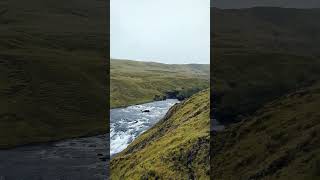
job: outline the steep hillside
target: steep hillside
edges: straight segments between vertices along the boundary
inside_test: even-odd
[[[211,176],[215,179],[319,179],[319,125],[319,117],[318,108],[320,104],[319,84],[320,74],[320,61],[318,47],[320,40],[320,24],[313,19],[320,17],[320,9],[309,10],[274,8],[249,8],[251,9],[226,10],[212,9],[212,22],[214,26],[212,35],[213,43],[211,49],[214,53],[212,62],[214,76],[211,77],[214,84],[213,95],[213,117],[225,125],[225,130],[211,133]]]
[[[258,52],[257,53],[247,54],[234,54],[230,55],[222,54],[217,54],[213,67],[214,76],[212,77],[215,90],[214,94],[215,98],[214,105],[217,108],[215,114],[216,118],[226,123],[234,122],[239,120],[239,116],[245,116],[256,111],[260,106],[278,97],[302,87],[309,85],[320,78],[320,59],[308,57],[283,54],[262,53]]]
[[[1,0],[0,5],[0,128],[0,149],[28,143],[41,142],[105,132],[108,130],[106,118],[107,92],[106,82],[108,67],[106,54],[108,46],[108,22],[106,16],[107,3],[103,1],[73,0],[69,1],[57,0],[48,0],[44,1],[36,0],[25,1],[13,0]]]
[[[318,83],[310,87],[301,89],[297,91],[281,97],[271,102],[260,108],[257,112],[237,123],[232,125],[224,131],[212,134],[211,160],[212,176],[216,179],[297,179],[320,179],[320,113],[319,109],[320,105],[320,84]]]
[[[210,105],[209,90],[205,90],[194,95],[180,104],[173,106],[162,120],[156,125],[144,133],[139,137],[122,152],[114,157],[110,163],[111,175],[111,179],[209,179],[209,130],[210,132],[209,117]]]
[[[320,41],[320,25],[312,19],[320,17],[320,9],[306,10],[278,8],[264,8],[256,8],[233,10],[223,10],[212,8],[212,22],[213,26],[212,41],[213,41],[211,49],[214,53],[212,57],[213,76],[214,92],[215,100],[212,107],[216,108],[215,117],[224,123],[239,121],[240,116],[245,116],[255,111],[262,105],[282,95],[302,87],[307,86],[320,78],[320,55],[317,47]]]
[[[190,95],[209,86],[209,65],[192,64],[186,65],[163,64],[150,62],[145,62],[122,60],[111,60],[111,83],[110,81],[111,89],[111,97],[110,99],[111,107],[116,107],[142,103],[154,100],[157,95],[159,99],[165,96],[170,96],[169,92],[175,96],[179,95],[188,97]]]

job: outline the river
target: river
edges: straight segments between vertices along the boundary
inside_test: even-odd
[[[123,150],[136,138],[141,134],[157,123],[160,119],[164,117],[168,110],[175,104],[179,102],[178,100],[174,99],[169,99],[162,101],[156,101],[148,103],[137,105],[130,106],[125,108],[121,108],[113,109],[110,112],[110,155],[112,156],[117,153],[121,152]],[[146,110],[148,112],[142,112]]]
[[[104,180],[108,179],[109,145],[109,134],[96,136],[63,140],[63,141],[24,146],[6,150],[0,150],[0,180],[32,179],[43,180],[67,180],[71,179],[86,180]],[[169,99],[164,101],[159,101],[110,110],[111,125],[110,135],[111,141],[110,146],[110,154],[113,155],[125,149],[135,138],[158,122],[175,103],[180,101],[173,99]],[[147,110],[150,112],[141,112]]]
[[[71,139],[58,142],[49,143],[34,145],[29,145],[6,150],[0,150],[0,180],[67,180],[71,179],[86,180],[103,180],[107,179],[108,173],[108,166],[107,164],[109,160],[108,149],[108,140],[107,135],[98,135],[100,136],[81,138]]]

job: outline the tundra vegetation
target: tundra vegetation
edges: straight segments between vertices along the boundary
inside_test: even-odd
[[[112,158],[110,163],[111,179],[198,179],[209,179],[209,162],[210,122],[209,118],[210,106],[209,90],[207,89],[196,94],[171,108],[164,118],[153,127],[141,135],[134,141],[123,151]]]
[[[155,100],[161,100],[167,98],[177,98],[182,100],[201,90],[205,89],[209,87],[209,78],[210,70],[209,65],[203,64],[189,64],[183,65],[179,64],[165,64],[150,62],[145,62],[125,60],[111,60],[110,71],[111,69],[110,91],[111,95],[110,102],[112,108],[148,102]]]
[[[60,0],[30,0],[26,1],[12,0],[1,0],[0,5],[0,130],[0,148],[7,148],[25,144],[43,142],[104,133],[108,131],[107,112],[107,101],[108,89],[106,81],[108,68],[107,51],[109,45],[108,26],[106,15],[107,2],[101,1],[73,0],[68,1]]]
[[[315,19],[320,18],[320,9],[298,9],[261,7],[255,8],[232,10],[224,10],[212,8],[212,24],[214,24],[211,36],[213,43],[211,48],[214,52],[212,64],[213,70],[213,76],[211,76],[214,86],[212,94],[213,102],[212,107],[213,117],[226,126],[225,131],[211,132],[211,176],[215,179],[319,179],[320,173],[319,119],[319,110],[320,100],[319,96],[320,60],[319,48],[320,36],[320,25]]]

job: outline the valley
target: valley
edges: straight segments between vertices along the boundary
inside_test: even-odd
[[[115,60],[111,59],[110,68],[110,104],[111,108],[122,107],[149,102],[156,100],[161,100],[165,98],[180,98],[182,100],[201,90],[205,89],[209,87],[209,81],[210,69],[209,65],[201,64],[164,64],[151,62],[147,62],[124,60]]]
[[[111,179],[169,179],[173,177],[180,179],[205,179],[209,178],[209,163],[210,119],[209,121],[210,105],[209,90],[207,89],[195,94],[181,103],[174,105],[169,111],[163,119],[162,119],[154,126],[141,135],[135,140],[123,151],[112,158],[110,163]]]
[[[150,157],[161,169],[149,169],[142,173],[139,165],[129,173],[138,172],[137,176],[146,177],[160,176],[167,177],[173,174],[177,177],[208,177],[209,137],[209,90],[210,68],[207,64],[166,64],[125,60],[109,60],[108,54],[109,42],[109,25],[106,15],[107,2],[101,1],[73,0],[70,1],[50,0],[44,2],[37,0],[22,2],[15,0],[5,0],[0,2],[0,138],[0,154],[1,160],[0,177],[17,178],[65,178],[71,177],[91,179],[106,178],[108,173],[108,140],[105,136],[111,134],[108,118],[110,109],[122,108],[149,103],[162,103],[177,99],[182,103],[178,105],[170,104],[163,109],[155,112],[151,109],[149,114],[156,113],[156,118],[138,122],[147,125],[136,131],[131,144],[123,151],[115,155],[113,162],[118,161],[120,165],[127,162],[118,160],[125,154],[135,159],[136,152],[143,157],[149,156],[148,149],[153,148],[156,142],[160,154],[153,153]],[[112,163],[116,173],[122,173]],[[180,162],[184,163],[179,168],[175,165]],[[165,162],[159,157],[166,157]],[[169,146],[165,146],[169,142],[173,143]],[[134,146],[134,152],[129,154]],[[107,85],[110,77],[110,86]],[[141,149],[146,145],[146,150]]]
[[[215,86],[211,92],[213,100],[212,109],[212,118],[217,120],[224,125],[224,130],[211,129],[211,177],[217,179],[319,179],[319,158],[318,133],[319,125],[318,106],[319,102],[318,93],[320,74],[320,63],[318,47],[320,40],[320,24],[311,19],[320,17],[320,9],[298,9],[267,7],[258,7],[245,9],[211,9],[212,21],[215,25],[211,36],[213,43],[210,50],[216,52],[212,58],[213,75],[210,79]]]
[[[209,86],[209,65],[191,64],[182,65],[168,64],[122,60],[111,60],[111,106],[120,107],[133,104],[149,102],[155,100],[155,102],[130,106],[126,108],[117,108],[111,110],[111,148],[117,147],[122,149],[116,153],[111,150],[112,156],[110,163],[111,179],[141,179],[159,178],[166,179],[170,177],[181,178],[209,178],[209,172],[208,162],[209,152],[209,136],[210,128],[209,113],[210,109]],[[178,102],[169,98],[178,98],[180,103],[172,104],[163,109],[159,105],[169,101]],[[148,104],[158,104],[158,107],[150,108]],[[149,110],[146,113],[140,112],[145,109]],[[133,112],[133,114],[126,116],[128,112]],[[116,132],[115,124],[119,124]],[[116,111],[122,111],[117,114],[113,115]],[[161,114],[153,111],[160,110]],[[134,135],[140,131],[139,135]],[[125,136],[127,131],[129,136]],[[123,145],[119,146],[121,141]],[[142,127],[139,126],[143,122]]]

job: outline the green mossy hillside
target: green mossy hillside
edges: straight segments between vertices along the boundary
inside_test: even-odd
[[[240,120],[241,116],[245,116],[254,112],[264,104],[280,96],[311,84],[320,78],[320,54],[318,49],[318,45],[320,41],[320,24],[312,19],[320,17],[320,9],[298,9],[267,7],[256,7],[258,8],[238,9],[211,9],[212,14],[211,23],[216,25],[212,28],[211,38],[214,43],[211,44],[211,51],[214,52],[212,58],[212,81],[215,101],[212,103],[215,110],[215,118],[224,123],[232,123]]]
[[[278,97],[303,87],[308,86],[320,78],[320,59],[306,56],[299,56],[286,54],[251,52],[253,53],[246,53],[224,54],[216,53],[213,65],[214,76],[212,77],[214,86],[214,97],[215,101],[213,103],[216,108],[215,114],[215,118],[224,123],[232,123],[240,120],[241,116],[245,116],[254,112],[260,107],[266,103]]]
[[[212,8],[212,21],[215,25],[211,34],[213,41],[211,48],[213,52],[213,76],[211,76],[213,86],[213,104],[211,104],[213,117],[225,125],[224,131],[212,132],[211,137],[211,179],[281,179],[285,180],[290,179],[296,180],[305,179],[319,179],[320,169],[319,162],[319,123],[320,87],[318,83],[320,78],[320,56],[318,46],[320,39],[320,24],[313,19],[320,17],[320,9],[299,9],[263,7],[243,9],[218,9]]]
[[[108,67],[108,59],[106,55],[108,44],[108,37],[106,13],[107,3],[102,1],[72,0],[68,1],[60,0],[48,0],[44,1],[38,0],[21,1],[17,0],[1,0],[0,5],[0,130],[0,148],[8,148],[31,143],[45,142],[75,137],[104,133],[108,131],[107,112],[107,102],[108,88],[106,83]]]
[[[112,108],[117,107],[143,103],[155,100],[155,96],[161,97],[166,96],[166,92],[171,92],[175,91],[182,92],[181,94],[191,94],[183,92],[191,92],[193,93],[209,87],[209,76],[210,72],[209,65],[195,64],[181,65],[165,64],[150,62],[144,62],[124,60],[111,60],[111,68],[110,93],[111,91],[110,103]]]
[[[318,46],[320,39],[320,24],[314,20],[320,18],[320,8],[310,9],[281,8],[279,7],[254,7],[256,8],[236,9],[223,9],[211,8],[211,23],[215,25],[212,27],[211,36],[213,41],[210,45],[215,47],[215,52],[219,51],[228,54],[250,52],[278,53],[308,56],[320,56]]]
[[[211,174],[214,179],[279,179],[288,180],[286,179],[298,180],[302,179],[309,180],[320,179],[320,113],[319,109],[320,105],[320,83],[304,88],[276,99],[260,108],[258,111],[238,123],[230,125],[225,131],[212,133],[211,166]]]
[[[209,147],[210,135],[209,137],[210,127],[209,118],[210,106],[209,89],[198,93],[179,104],[172,107],[164,118],[158,122],[155,126],[148,130],[131,143],[124,151],[112,158],[110,163],[111,177],[112,180],[121,179],[209,179]]]

